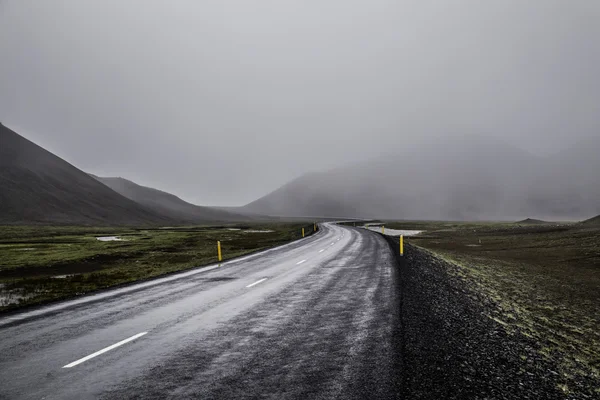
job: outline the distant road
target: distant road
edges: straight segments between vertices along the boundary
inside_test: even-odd
[[[318,234],[285,246],[223,264],[100,294],[25,313],[0,317],[0,399],[169,398],[303,398],[394,398],[398,376],[394,346],[396,295],[392,281],[393,256],[384,238],[368,230],[325,224]]]

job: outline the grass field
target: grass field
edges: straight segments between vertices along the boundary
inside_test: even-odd
[[[312,233],[313,225],[304,223],[277,223],[239,226],[169,228],[151,229],[68,227],[40,227],[0,226],[0,311],[72,297],[106,288],[188,269],[218,261],[216,241],[221,241],[223,258],[227,259],[278,245],[300,238],[303,226],[307,234]],[[117,236],[122,241],[99,241],[96,237]]]
[[[577,377],[582,375],[600,381],[600,227],[587,227],[577,224],[538,224],[532,225],[508,223],[404,222],[386,222],[386,227],[397,229],[409,229],[424,230],[422,234],[406,239],[409,243],[422,247],[459,266],[457,272],[499,305],[498,314],[491,316],[511,331],[517,330],[534,338],[543,345],[542,352],[562,365],[562,373],[569,382],[577,382]],[[600,382],[597,389],[600,395]]]

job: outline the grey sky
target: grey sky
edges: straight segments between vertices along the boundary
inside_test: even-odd
[[[202,205],[241,205],[258,197],[306,171],[327,168],[444,135],[471,133],[497,136],[534,153],[547,154],[567,146],[575,140],[600,134],[600,3],[596,1],[513,0],[483,1],[232,0],[169,1],[149,0],[0,0],[0,121],[86,171],[106,176],[120,176],[174,193]]]

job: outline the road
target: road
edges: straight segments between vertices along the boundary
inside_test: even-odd
[[[0,317],[0,399],[169,398],[278,398],[395,398],[398,373],[394,342],[396,295],[393,283],[395,261],[385,240],[375,232],[325,223],[318,234],[287,245],[226,263],[18,314]]]

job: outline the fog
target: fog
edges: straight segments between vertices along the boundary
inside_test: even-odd
[[[600,134],[600,2],[544,0],[452,1],[382,1],[332,0],[326,1],[238,0],[166,1],[159,0],[69,1],[6,0],[0,2],[0,121],[85,171],[104,176],[120,176],[179,195],[186,200],[205,205],[243,205],[305,173],[360,162],[452,136],[479,135],[503,141],[535,155],[548,156]]]

